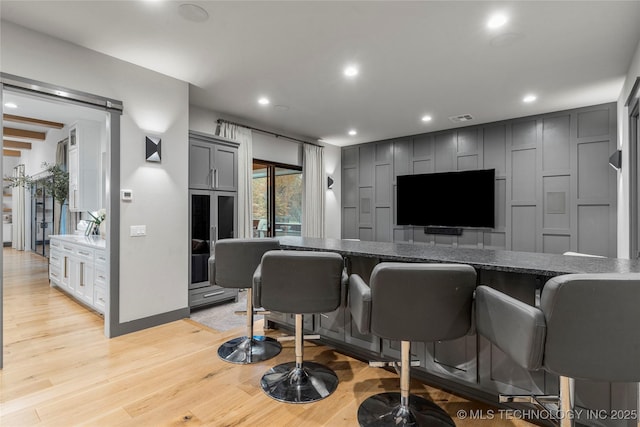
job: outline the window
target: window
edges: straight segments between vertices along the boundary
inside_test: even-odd
[[[284,165],[257,160],[253,161],[253,237],[301,236],[302,209],[302,169],[296,166]]]

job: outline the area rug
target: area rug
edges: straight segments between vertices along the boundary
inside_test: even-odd
[[[192,320],[219,331],[226,331],[241,327],[246,326],[246,319],[245,315],[237,315],[233,313],[236,311],[246,310],[246,291],[240,290],[238,294],[238,301],[234,303],[233,301],[210,306],[192,311],[190,316]],[[254,316],[254,322],[260,320],[263,316]]]

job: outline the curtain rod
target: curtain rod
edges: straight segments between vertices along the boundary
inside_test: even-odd
[[[265,130],[239,123],[223,119],[217,119],[217,124],[226,123],[243,127],[256,131],[274,136],[277,138],[286,138],[300,143],[312,145],[322,147],[322,145],[311,142],[305,141],[284,135]]]

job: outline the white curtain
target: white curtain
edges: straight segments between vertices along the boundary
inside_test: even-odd
[[[309,144],[304,144],[303,151],[303,178],[304,182],[303,191],[303,203],[302,236],[307,237],[315,237],[324,238],[325,234],[325,199],[326,179],[324,169],[324,162],[323,147]]]
[[[25,201],[26,199],[24,186],[20,185],[13,188],[12,195],[13,206],[12,209],[12,248],[19,250],[25,250]],[[25,177],[25,165],[19,165],[13,168],[13,177]]]
[[[238,194],[237,198],[238,206],[238,215],[237,238],[252,238],[252,181],[253,165],[252,142],[252,132],[248,128],[225,122],[221,122],[219,128],[219,135],[226,138],[231,139],[239,143],[238,154]]]

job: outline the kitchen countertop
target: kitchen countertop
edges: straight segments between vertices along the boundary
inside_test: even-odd
[[[454,263],[468,264],[478,269],[531,274],[546,276],[555,276],[563,274],[584,273],[640,273],[640,261],[614,258],[601,258],[552,254],[487,249],[443,247],[419,244],[359,241],[285,236],[278,239],[283,249],[308,249],[322,251],[333,251],[345,255],[378,258],[385,261]]]
[[[49,235],[50,240],[56,239],[65,242],[73,243],[78,244],[89,247],[99,249],[106,249],[106,241],[99,236],[72,235]]]

